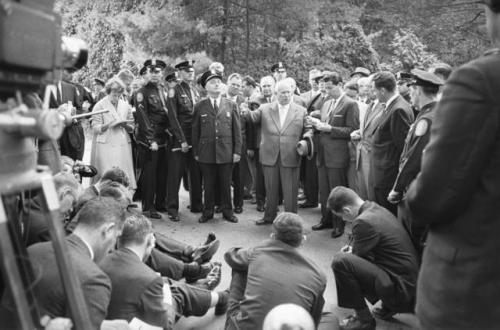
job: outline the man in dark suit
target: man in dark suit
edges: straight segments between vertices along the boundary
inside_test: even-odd
[[[316,162],[317,152],[315,150],[311,158],[303,157],[301,168],[301,178],[303,183],[304,201],[298,205],[301,208],[316,208],[318,205],[319,197],[318,174],[318,170]],[[319,86],[318,92],[310,98],[306,107],[308,115],[316,116],[320,112],[323,105],[330,97],[325,91],[324,84],[321,79],[324,75],[319,71],[313,77],[314,83]],[[317,136],[314,136],[314,142],[316,146],[318,142]]]
[[[81,286],[92,324],[92,329],[100,329],[106,314],[111,294],[111,283],[109,277],[95,264],[102,260],[107,253],[115,246],[116,238],[120,235],[125,215],[123,205],[110,198],[97,197],[86,204],[77,215],[78,224],[73,233],[66,238],[67,250],[73,265],[74,272],[73,276],[77,277]],[[51,242],[44,242],[29,246],[28,252],[35,269],[39,269],[39,279],[36,283],[34,289],[35,295],[39,303],[51,317],[69,317],[66,296],[60,279],[54,251]]]
[[[318,133],[317,146],[318,152],[317,156],[318,176],[320,191],[320,199],[322,215],[320,223],[312,227],[314,231],[333,226],[332,237],[338,237],[342,235],[344,231],[344,223],[342,219],[332,214],[327,207],[327,201],[330,191],[337,186],[347,186],[347,172],[350,160],[349,147],[350,135],[354,130],[359,128],[359,119],[358,106],[356,102],[343,93],[341,87],[342,79],[338,73],[333,72],[324,76],[321,80],[324,82],[326,91],[331,98],[323,105],[321,112],[321,120],[315,120],[313,126]]]
[[[131,213],[127,216],[122,233],[119,239],[119,249],[107,255],[99,265],[104,272],[109,276],[112,286],[111,298],[107,314],[107,319],[124,319],[130,322],[133,318],[137,318],[151,325],[161,327],[165,329],[171,329],[180,316],[204,316],[210,308],[215,306],[217,310],[226,310],[228,291],[217,293],[164,278],[150,268],[143,262],[155,247],[155,236],[150,220],[140,214]],[[212,285],[212,290],[220,280],[220,267],[217,271],[218,278]]]
[[[61,155],[65,155],[75,160],[82,160],[85,146],[85,141],[83,128],[80,121],[75,121],[65,128],[59,140]],[[81,99],[78,89],[71,83],[63,80],[57,82],[55,95],[51,95],[50,104],[50,108],[57,108],[64,104],[69,104],[72,114],[79,114],[83,113]],[[68,78],[69,73],[64,73],[63,77]]]
[[[375,95],[380,103],[385,103],[385,107],[377,119],[377,127],[373,135],[372,146],[372,157],[373,183],[375,194],[375,202],[389,210],[394,214],[398,213],[396,205],[389,203],[387,197],[391,190],[398,173],[400,155],[403,149],[405,140],[411,124],[414,119],[413,113],[410,105],[397,93],[396,86],[396,80],[393,74],[385,70],[374,75],[372,82]]]
[[[222,212],[224,219],[234,223],[238,222],[238,218],[234,215],[231,200],[231,180],[233,164],[240,161],[241,149],[241,141],[240,116],[237,105],[233,102],[221,96],[221,91],[222,78],[217,71],[208,71],[203,74],[201,81],[208,94],[208,98],[201,101],[195,105],[192,126],[192,142],[195,159],[199,162],[204,178],[204,211],[198,222],[203,223],[213,218],[215,203],[215,184],[217,180],[220,191]]]
[[[297,248],[303,243],[304,235],[304,224],[301,218],[295,214],[286,212],[281,214],[274,220],[272,238],[252,248],[231,248],[225,255],[225,260],[232,269],[232,277],[230,289],[229,307],[225,329],[230,330],[234,329],[247,330],[262,329],[264,318],[273,307],[285,303],[291,303],[299,305],[311,314],[317,327],[320,320],[324,303],[323,294],[326,287],[326,277],[322,270],[311,260],[303,255]]]
[[[365,301],[375,304],[380,299],[383,304],[372,311],[375,317],[386,320],[399,312],[412,312],[415,300],[415,289],[418,272],[418,260],[416,252],[408,235],[402,224],[387,210],[375,203],[362,200],[352,189],[345,187],[335,187],[328,198],[328,205],[333,213],[352,223],[352,243],[342,248],[341,253],[335,254],[332,266],[336,282],[338,305],[344,308],[352,308],[357,313],[341,322],[341,329],[358,329],[375,330],[376,323]]]
[[[198,162],[194,161],[193,150],[188,148],[193,144],[191,140],[192,130],[192,119],[194,111],[194,105],[198,102],[199,96],[196,90],[192,85],[195,77],[195,72],[193,67],[194,61],[183,61],[174,66],[178,70],[180,81],[173,89],[169,90],[168,107],[176,116],[181,130],[173,132],[172,145],[169,152],[168,163],[169,172],[168,177],[167,209],[170,221],[179,221],[178,211],[179,207],[179,195],[180,184],[186,168],[188,169],[189,185],[190,207],[191,212],[196,213],[201,212],[203,207],[202,202],[202,177]],[[171,149],[181,149],[176,152]]]
[[[499,253],[500,249],[500,223],[499,219],[500,205],[500,142],[499,138],[500,116],[500,102],[497,87],[500,83],[500,54],[498,49],[493,49],[479,58],[456,69],[445,83],[442,96],[436,108],[429,142],[424,152],[420,174],[411,185],[406,195],[407,207],[414,222],[429,226],[418,284],[416,314],[422,329],[496,329],[500,323],[499,305],[497,300],[500,293],[498,282],[500,275]],[[487,30],[495,45],[500,45],[500,0],[484,1]]]
[[[257,225],[271,224],[277,214],[279,191],[281,185],[284,199],[284,207],[286,212],[297,213],[297,199],[301,158],[296,149],[298,143],[306,132],[307,113],[306,109],[292,102],[292,86],[288,81],[282,80],[276,84],[277,102],[263,105],[257,110],[243,114],[249,116],[254,123],[261,123],[261,139],[260,158],[263,168],[267,199],[264,217],[256,222]],[[307,133],[312,135],[312,130]]]

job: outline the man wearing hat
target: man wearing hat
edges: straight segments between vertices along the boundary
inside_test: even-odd
[[[425,148],[429,140],[431,127],[434,117],[434,109],[437,103],[437,96],[441,85],[443,85],[443,81],[435,74],[417,69],[411,71],[413,78],[409,83],[410,89],[411,103],[419,112],[414,124],[410,127],[400,159],[399,172],[393,187],[388,196],[389,203],[397,204],[402,200],[407,189],[420,171],[422,155]],[[409,219],[404,213],[403,207],[398,207],[398,218],[400,218],[408,231],[417,250],[421,253],[423,247],[424,231],[425,227],[414,224]]]
[[[105,86],[105,81],[99,78],[94,78],[94,81],[92,87],[92,96],[94,100],[95,104],[107,95],[104,88]]]
[[[287,74],[285,66],[284,66],[283,62],[279,62],[273,65],[272,65],[270,70],[276,82],[280,81],[286,78],[287,76]]]
[[[369,77],[371,73],[367,68],[361,67],[356,67],[354,71],[351,74],[351,79],[355,81],[362,77]]]
[[[318,150],[317,158],[319,191],[322,217],[319,223],[313,226],[312,230],[319,230],[334,227],[331,236],[335,238],[341,236],[344,232],[344,223],[341,218],[331,213],[327,206],[327,200],[331,190],[337,186],[347,186],[347,171],[350,160],[349,148],[350,134],[355,130],[359,128],[359,116],[357,103],[343,92],[341,87],[342,79],[338,73],[333,72],[324,76],[321,80],[325,83],[325,88],[331,99],[324,103],[321,112],[321,120],[314,121],[313,125],[319,137],[317,146]]]
[[[192,143],[194,155],[202,171],[204,180],[204,205],[203,214],[199,219],[199,223],[204,223],[213,218],[215,209],[215,187],[217,182],[220,195],[223,218],[234,223],[238,222],[238,218],[233,213],[231,198],[231,181],[233,164],[239,162],[241,155],[241,136],[240,119],[238,107],[233,101],[222,97],[222,77],[216,70],[205,72],[201,78],[202,87],[206,89],[208,97],[195,105],[192,126]]]
[[[183,176],[185,167],[189,172],[189,185],[190,207],[191,212],[196,213],[201,212],[203,208],[202,201],[202,180],[201,171],[198,164],[194,159],[191,147],[192,121],[194,106],[198,100],[198,94],[192,85],[195,77],[195,72],[193,67],[194,61],[184,61],[177,64],[175,67],[178,71],[178,75],[180,80],[174,88],[169,90],[169,108],[175,113],[181,129],[176,133],[173,134],[171,149],[168,160],[169,173],[168,180],[167,208],[169,219],[173,221],[179,221],[178,211],[179,207],[179,192],[181,180]],[[174,148],[179,151],[173,151]]]
[[[166,96],[161,85],[162,79],[162,73],[166,65],[162,60],[150,59],[145,62],[141,71],[145,72],[145,85],[138,90],[133,101],[136,111],[137,130],[136,135],[136,139],[138,147],[138,158],[142,160],[142,172],[138,181],[142,195],[142,211],[147,216],[156,219],[160,219],[161,215],[156,211],[165,211],[165,203],[167,180],[166,152],[167,140],[167,135],[166,131],[170,126],[170,121],[175,122],[175,118],[167,109]]]
[[[318,79],[316,79],[322,75],[322,74],[320,70],[314,68],[309,71],[309,83],[311,87],[309,91],[302,93],[301,96],[305,101],[309,103],[313,97],[314,97],[320,92],[319,88]]]

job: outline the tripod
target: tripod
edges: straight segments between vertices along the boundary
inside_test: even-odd
[[[25,330],[41,329],[40,316],[35,297],[29,288],[34,280],[33,270],[21,234],[21,225],[17,215],[16,197],[26,191],[36,191],[40,193],[44,218],[47,222],[58,267],[72,321],[77,330],[87,330],[92,328],[85,300],[77,277],[68,256],[63,226],[63,221],[59,212],[59,202],[52,176],[48,170],[37,170],[36,161],[37,156],[33,141],[25,135],[37,136],[43,135],[35,131],[43,120],[25,120],[27,118],[0,112],[0,264],[4,285],[11,294],[18,320],[20,329]],[[30,305],[35,307],[30,311]],[[45,131],[57,131],[53,129]]]

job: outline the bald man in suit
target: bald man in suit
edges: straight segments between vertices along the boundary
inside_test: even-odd
[[[244,115],[249,116],[254,123],[260,123],[261,129],[260,159],[263,167],[267,198],[264,218],[257,221],[256,225],[271,224],[277,214],[280,184],[283,192],[285,212],[297,213],[297,199],[301,156],[297,153],[296,146],[306,132],[307,112],[305,108],[292,102],[293,89],[290,83],[285,80],[276,84],[277,101],[264,105],[252,112],[245,111]],[[312,134],[311,130],[306,134]]]

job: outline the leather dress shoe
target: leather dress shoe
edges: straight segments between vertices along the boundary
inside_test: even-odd
[[[234,213],[239,214],[241,214],[243,212],[243,208],[240,206],[238,206],[234,208]]]
[[[268,225],[272,224],[272,221],[267,221],[266,219],[262,218],[263,219],[256,220],[255,223],[257,225]]]
[[[228,308],[229,296],[229,290],[219,291],[218,294],[219,298],[217,304],[216,304],[214,313],[217,317],[218,316],[226,314]]]
[[[215,213],[222,213],[222,207],[220,206],[216,206],[215,209]]]
[[[200,279],[203,279],[207,277],[207,276],[212,270],[215,267],[216,263],[209,263],[211,262],[205,263],[200,265],[194,262],[189,264],[190,266],[189,270],[190,269],[189,273],[185,275],[186,281],[188,283],[192,283]]]
[[[211,291],[215,289],[220,283],[221,277],[221,263],[215,261],[215,265],[206,277],[206,278],[196,281],[193,285],[200,288]]]
[[[344,233],[344,231],[338,228],[336,228],[332,231],[331,236],[333,238],[337,238],[343,235]]]
[[[318,204],[316,203],[311,202],[307,201],[306,202],[299,204],[299,208],[314,208],[318,207]]]
[[[340,323],[339,328],[342,330],[375,330],[376,328],[376,322],[374,318],[372,318],[368,320],[362,320],[356,315],[351,315],[345,319]]]
[[[208,233],[207,238],[204,244],[205,245],[209,244],[214,241],[216,240],[216,236],[214,232],[209,232],[209,235]]]
[[[327,222],[320,221],[320,222],[316,224],[311,227],[312,230],[315,231],[331,228],[333,228],[333,225],[329,224],[325,223]]]
[[[180,220],[179,216],[177,215],[179,214],[175,214],[169,213],[168,216],[169,219],[174,222],[179,222]]]
[[[238,223],[238,218],[233,214],[234,215],[227,216],[223,216],[224,219],[230,222],[234,223]]]
[[[265,211],[265,209],[264,205],[260,204],[258,204],[256,209],[258,210],[256,211],[263,212]]]
[[[209,220],[213,219],[213,214],[211,215],[202,215],[198,220],[199,223],[204,223],[208,221]]]
[[[372,311],[373,316],[379,319],[385,320],[389,320],[392,319],[393,316],[397,314],[397,313],[388,308],[384,307],[383,303],[381,307],[375,307]]]
[[[154,219],[161,219],[161,215],[157,212],[155,211],[144,211],[143,214],[144,215],[149,218]]]
[[[297,198],[300,202],[300,200],[305,200],[307,198],[305,194],[303,193],[299,193],[297,197]]]
[[[203,208],[199,207],[201,208],[190,208],[191,213],[201,213],[203,210]]]
[[[213,256],[217,251],[220,245],[220,241],[218,240],[214,240],[209,243],[199,247],[195,248],[192,254],[192,260],[198,263],[198,264],[202,264],[210,261]]]

